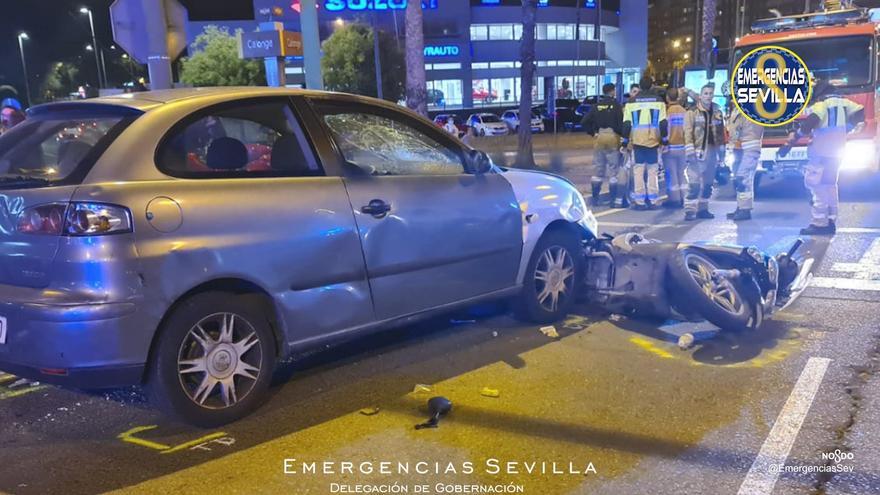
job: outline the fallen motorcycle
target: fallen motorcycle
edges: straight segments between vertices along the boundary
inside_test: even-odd
[[[796,299],[809,283],[812,259],[795,260],[795,254],[803,243],[799,238],[787,252],[770,256],[753,247],[695,243],[669,243],[650,240],[635,232],[614,237],[605,235],[588,243],[586,247],[587,267],[585,286],[587,297],[613,313],[688,321],[708,321],[724,331],[740,331],[759,328],[764,320]]]

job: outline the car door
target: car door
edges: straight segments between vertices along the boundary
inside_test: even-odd
[[[521,214],[510,184],[498,173],[473,174],[469,171],[465,149],[454,139],[422,120],[396,109],[355,100],[313,99],[314,107],[343,164],[344,180],[359,231],[377,318],[381,320],[409,314],[469,299],[514,287],[522,248]]]
[[[158,168],[172,178],[160,184],[130,185],[125,190],[143,191],[144,210],[151,212],[146,227],[136,229],[139,254],[149,276],[147,286],[160,287],[172,297],[195,286],[215,279],[245,279],[270,293],[286,326],[288,343],[317,339],[334,332],[373,323],[374,313],[358,234],[342,178],[326,169],[316,157],[288,97],[240,99],[197,110],[173,126],[156,153]]]

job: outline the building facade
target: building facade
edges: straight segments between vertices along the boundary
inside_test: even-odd
[[[425,59],[431,108],[468,108],[478,106],[513,105],[520,100],[520,47],[522,8],[519,0],[424,0]],[[626,87],[639,79],[647,60],[647,0],[539,0],[536,35],[536,79],[532,98],[539,102],[549,96],[579,98],[598,94],[604,82],[614,82]],[[394,35],[404,44],[404,0],[318,0],[319,30],[322,41],[331,36],[334,30],[351,22],[370,23]],[[250,31],[256,31],[260,22],[283,21],[286,30],[300,31],[298,0],[254,0],[254,18],[235,21],[202,21],[190,19],[187,35],[191,41],[209,24]],[[287,59],[287,85],[300,86],[304,83],[302,60]]]

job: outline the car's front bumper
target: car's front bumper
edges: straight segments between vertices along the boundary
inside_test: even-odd
[[[136,301],[110,302],[91,300],[90,296],[76,295],[55,290],[34,289],[0,285],[0,315],[6,319],[5,343],[0,344],[0,370],[39,381],[77,387],[109,387],[136,384],[141,381],[153,332],[149,331],[151,319],[139,312]]]

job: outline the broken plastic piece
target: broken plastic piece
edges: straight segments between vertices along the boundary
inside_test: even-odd
[[[695,341],[694,335],[691,333],[685,333],[679,337],[678,341],[678,345],[681,350],[686,350],[693,346]]]
[[[432,391],[432,387],[430,385],[422,384],[416,384],[413,389],[412,393],[425,393],[430,392]]]
[[[380,409],[377,407],[366,407],[368,408],[364,408],[360,409],[359,413],[363,415],[368,416],[374,415],[378,413]]]
[[[545,326],[540,328],[539,331],[545,335],[546,336],[552,338],[557,338],[560,336],[559,335],[555,327],[555,326],[550,325],[552,326]]]
[[[438,425],[440,418],[450,412],[453,404],[447,398],[440,396],[430,398],[427,403],[428,411],[431,416],[429,420],[421,424],[415,425],[415,429],[436,428]]]
[[[485,387],[481,389],[480,394],[483,396],[487,397],[496,398],[500,397],[500,392],[498,389],[488,388],[490,387]]]

